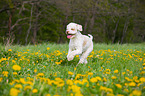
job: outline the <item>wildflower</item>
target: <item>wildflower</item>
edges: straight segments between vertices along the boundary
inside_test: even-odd
[[[0,82],[2,82],[3,78],[0,77]]]
[[[12,88],[10,90],[10,96],[17,96],[20,91],[18,89]]]
[[[13,72],[13,75],[17,75],[17,72]]]
[[[39,91],[37,89],[33,89],[32,91],[33,93],[37,93]]]
[[[109,93],[105,96],[115,96],[113,93]]]
[[[44,76],[44,73],[38,73],[37,76]]]
[[[51,48],[47,47],[47,51],[48,50]]]
[[[141,77],[139,80],[142,82],[145,82],[145,77]]]
[[[114,73],[118,73],[118,70],[115,70]]]
[[[141,91],[137,90],[135,90],[129,95],[134,96],[141,96],[142,92],[141,94]]]
[[[132,82],[127,85],[131,86],[136,86],[136,83]]]
[[[59,65],[60,64],[62,63],[60,62],[55,62],[55,64]]]
[[[72,85],[71,88],[74,93],[80,93],[80,87],[79,87],[76,85]]]
[[[119,88],[122,88],[122,85],[118,84],[114,84]]]
[[[68,72],[69,75],[73,75],[73,72],[69,71]]]
[[[89,72],[88,75],[92,76],[94,74],[91,72]]]
[[[12,66],[13,70],[17,70],[17,71],[21,70],[21,67],[18,65],[14,65]]]
[[[112,76],[111,79],[116,79],[117,77],[116,76]]]
[[[116,95],[119,96],[123,96],[125,95],[119,94]]]
[[[105,82],[108,80],[104,77],[103,80]]]
[[[45,96],[52,96],[50,94],[46,94]]]
[[[20,82],[23,84],[27,84],[26,83],[24,78],[20,78]]]
[[[122,72],[122,75],[126,74],[124,73],[126,72]]]
[[[124,89],[124,91],[128,93],[130,91],[128,89]]]
[[[8,51],[12,51],[12,49],[8,49]]]
[[[31,89],[33,88],[30,86],[26,86],[25,85],[24,90]]]
[[[12,63],[16,63],[16,61],[14,60],[12,60]]]
[[[23,88],[21,84],[17,84],[13,87],[22,89]]]
[[[37,69],[34,69],[35,74],[37,71]]]
[[[8,71],[3,71],[2,74],[6,77],[8,77]]]
[[[72,80],[68,80],[65,82],[69,85],[73,85],[73,81]]]

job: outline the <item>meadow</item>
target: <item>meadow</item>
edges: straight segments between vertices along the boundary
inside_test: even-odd
[[[68,49],[68,44],[51,44],[43,43],[45,44],[33,45],[29,45],[25,46],[15,45],[7,47],[0,45],[0,95],[3,96],[145,96],[145,43],[139,44],[125,44],[121,45],[117,44],[110,45],[102,44],[94,44],[94,49],[88,57],[88,64],[80,64],[76,67],[79,60],[79,56],[77,54],[73,60],[68,62],[66,58]]]

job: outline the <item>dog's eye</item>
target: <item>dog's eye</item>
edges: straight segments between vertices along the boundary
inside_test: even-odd
[[[76,30],[72,28],[71,30],[73,31]]]

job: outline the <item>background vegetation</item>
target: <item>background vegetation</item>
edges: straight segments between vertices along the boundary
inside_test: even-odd
[[[145,1],[143,0],[0,0],[0,42],[3,42],[5,44],[13,44],[11,43],[20,44],[26,44],[30,43],[34,44],[43,42],[47,41],[51,42],[62,43],[67,42],[65,33],[65,29],[66,25],[70,22],[75,22],[83,25],[83,34],[92,34],[94,37],[94,42],[117,43],[130,43],[141,42],[145,41],[145,28],[144,30],[145,22]]]

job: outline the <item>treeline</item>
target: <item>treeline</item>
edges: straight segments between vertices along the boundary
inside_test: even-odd
[[[66,34],[65,33],[66,25],[71,22],[75,22],[83,25],[83,34],[92,34],[94,37],[94,42],[117,43],[128,43],[145,42],[145,6],[145,0],[0,0],[0,42],[6,44],[35,44],[43,42],[50,42],[63,43],[67,42]]]

